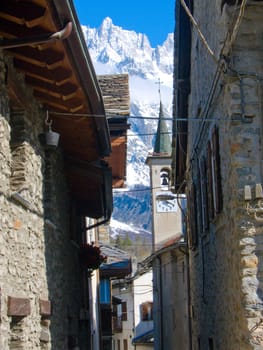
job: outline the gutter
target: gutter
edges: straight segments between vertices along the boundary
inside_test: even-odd
[[[161,257],[159,256],[157,256],[159,272],[159,287],[160,285],[159,294],[159,302],[160,312],[159,310],[160,318],[160,349],[162,350],[164,349],[163,338],[163,303],[163,299],[162,276],[162,266]]]
[[[188,289],[187,293],[188,303],[188,317],[189,335],[189,349],[191,350],[193,349],[193,345],[192,328],[192,324],[191,307],[191,294],[190,296],[191,288],[190,272],[189,259],[189,255],[188,253],[184,253],[186,254],[187,264],[187,275]]]
[[[96,128],[99,135],[98,143],[102,157],[109,156],[111,152],[111,147],[109,127],[106,117],[102,94],[97,78],[88,50],[82,31],[82,29],[77,16],[74,5],[72,0],[54,0],[48,3],[55,18],[59,20],[61,25],[67,19],[72,20],[73,26],[73,32],[66,44],[68,45],[72,54],[70,54],[72,61],[73,62],[83,89],[86,94],[87,100],[91,110]]]

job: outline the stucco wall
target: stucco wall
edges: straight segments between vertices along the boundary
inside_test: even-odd
[[[134,336],[135,332],[134,326],[134,309],[133,288],[133,284],[128,284],[123,288],[119,288],[118,284],[114,284],[112,292],[114,296],[120,298],[124,302],[126,302],[127,310],[127,320],[121,321],[122,327],[122,331],[114,333],[113,338],[113,345],[114,343],[113,349],[118,349],[118,343],[120,344],[120,348],[124,350],[124,340],[127,340],[128,350],[134,349],[134,346],[132,344],[132,340]],[[119,307],[121,308],[121,304]]]
[[[168,250],[159,255],[159,257],[154,260],[153,265],[154,318],[154,349],[163,350],[161,349],[174,350],[189,349],[190,338],[189,329],[189,312],[188,307],[189,303],[188,296],[188,292],[189,288],[188,283],[188,265],[186,253],[184,255],[185,248],[179,242],[178,246]]]
[[[244,193],[244,185],[250,185],[254,196],[255,185],[262,182],[261,164],[262,160],[261,138],[262,134],[262,83],[263,73],[262,60],[263,6],[262,2],[249,1],[238,34],[226,62],[226,69],[215,79],[217,66],[194,29],[192,39],[191,92],[189,100],[189,119],[198,118],[198,121],[189,120],[189,146],[188,161],[190,165],[189,177],[194,181],[198,178],[198,159],[205,155],[207,142],[210,137],[214,125],[218,125],[220,150],[223,199],[223,211],[210,221],[208,233],[199,232],[199,246],[190,253],[190,266],[193,339],[194,349],[198,349],[198,340],[201,348],[207,348],[213,344],[215,349],[233,350],[240,349],[261,349],[263,345],[262,304],[262,222],[257,221],[253,215],[248,215],[245,208]],[[195,0],[194,5],[194,14],[207,41],[217,57],[224,44],[229,43],[225,38],[233,20],[237,18],[239,9],[225,5],[221,14],[221,1],[212,2]],[[200,221],[200,206],[197,215]]]
[[[23,82],[23,76],[13,70],[12,62],[0,56],[0,212],[0,332],[0,350],[15,349],[67,349],[67,335],[76,334],[80,299],[78,282],[80,278],[76,268],[77,256],[76,249],[70,242],[69,219],[69,205],[66,185],[63,173],[63,160],[59,150],[55,152],[46,153],[39,140],[39,134],[43,133],[44,127],[45,113],[35,101],[30,90]],[[9,109],[9,98],[7,90],[7,78],[11,79],[17,90],[21,91],[23,97],[22,106],[13,104],[13,111]],[[14,132],[19,123],[19,138]]]
[[[168,157],[153,157],[149,156],[147,163],[150,168],[150,174],[152,193],[152,201],[153,233],[152,237],[153,241],[153,249],[158,250],[166,241],[175,236],[180,237],[182,234],[182,215],[177,200],[175,202],[175,206],[173,210],[165,212],[157,210],[158,195],[171,193],[168,188],[163,188],[161,185],[161,174],[162,170],[167,169],[171,169],[171,159]]]

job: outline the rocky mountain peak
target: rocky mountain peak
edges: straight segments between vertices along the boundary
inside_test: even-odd
[[[166,39],[162,45],[152,48],[148,38],[145,34],[125,29],[113,24],[111,18],[106,17],[98,28],[93,28],[83,25],[82,27],[85,39],[97,74],[108,74],[129,73],[131,108],[131,117],[129,121],[131,128],[128,132],[127,161],[127,188],[125,192],[114,196],[114,206],[113,219],[130,224],[134,227],[135,221],[138,228],[151,231],[151,217],[150,200],[151,194],[149,176],[149,169],[145,162],[148,153],[152,151],[155,134],[157,130],[157,126],[160,102],[160,96],[158,92],[160,82],[162,104],[165,117],[171,117],[172,111],[173,57],[173,33],[168,33]],[[171,130],[171,122],[167,129]],[[123,216],[123,210],[125,210],[125,220]]]

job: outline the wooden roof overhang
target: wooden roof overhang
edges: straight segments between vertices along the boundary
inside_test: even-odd
[[[127,121],[130,114],[129,75],[127,74],[117,74],[115,75],[99,75],[98,80],[102,91],[105,109],[109,125],[111,142],[112,152],[110,156],[105,158],[112,169],[112,184],[113,188],[122,188],[125,186],[126,174],[127,146],[127,131],[130,127]]]
[[[111,172],[108,166],[102,159],[110,155],[111,151],[110,135],[101,92],[74,7],[71,0],[0,0],[0,48],[7,54],[13,57],[14,67],[24,74],[25,83],[31,86],[35,97],[45,109],[49,111],[49,117],[52,121],[52,129],[60,134],[60,144],[65,155],[65,162],[71,195],[77,199],[86,203],[85,215],[98,218],[109,214],[112,203],[112,187],[108,188],[111,177]],[[14,96],[11,91],[10,95]]]
[[[191,57],[191,23],[188,16],[185,11],[180,2],[176,2],[176,7],[175,54],[175,66],[174,79],[175,85],[174,89],[175,93],[174,98],[175,101],[174,106],[173,139],[173,161],[172,165],[175,191],[178,193],[184,193],[185,191],[187,167],[188,123],[189,123],[188,116],[188,103],[190,91]],[[189,0],[188,5],[190,10],[193,11],[193,0]]]

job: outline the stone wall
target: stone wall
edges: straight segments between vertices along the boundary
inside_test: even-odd
[[[263,30],[263,2],[248,1],[238,33],[233,45],[227,52],[226,60],[216,64],[194,28],[192,39],[191,92],[189,100],[189,111],[188,190],[191,183],[197,184],[196,201],[196,221],[198,237],[198,243],[190,252],[190,280],[193,340],[193,349],[219,349],[230,350],[261,349],[263,345],[263,313],[262,268],[263,240],[262,221],[247,213],[244,198],[244,186],[250,185],[253,200],[249,203],[255,205],[255,186],[262,183],[262,118],[263,44],[262,40]],[[203,203],[200,182],[200,160],[207,155],[207,144],[211,137],[215,124],[218,128],[219,136],[220,166],[223,201],[223,209],[210,221],[207,229],[202,228]],[[194,15],[211,48],[217,58],[223,48],[229,44],[227,33],[232,30],[239,13],[239,7],[225,5],[221,13],[221,1],[214,2],[197,0],[194,3]]]
[[[78,268],[77,251],[70,241],[69,198],[63,171],[63,159],[59,149],[55,152],[46,151],[40,141],[39,136],[44,130],[45,112],[36,102],[29,88],[24,84],[23,77],[13,69],[12,62],[1,55],[0,60],[0,219],[0,350],[15,349],[27,350],[48,349],[68,349],[68,336],[77,335],[80,305],[80,273]],[[18,101],[9,95],[8,90],[10,80],[23,97],[22,101]]]

